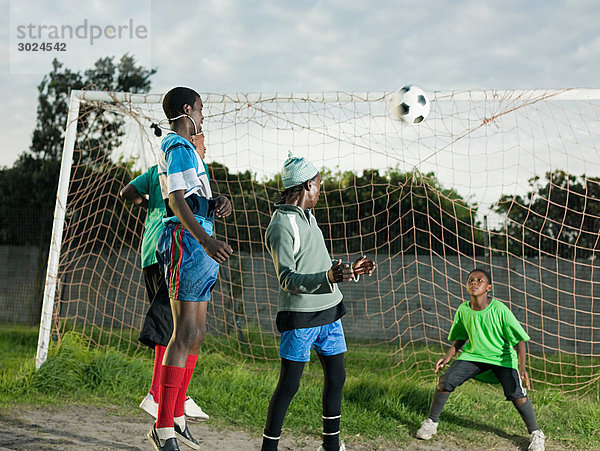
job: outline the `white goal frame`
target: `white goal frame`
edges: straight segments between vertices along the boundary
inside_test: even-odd
[[[38,342],[35,363],[38,370],[47,359],[51,333],[56,291],[59,282],[58,277],[59,262],[62,242],[70,177],[72,166],[80,104],[87,101],[106,102],[121,102],[135,104],[158,104],[162,102],[163,94],[134,94],[122,92],[72,90],[70,99],[54,214],[42,306]],[[531,102],[551,98],[555,100],[600,100],[600,89],[572,88],[568,89],[544,90],[540,89],[526,90],[490,90],[452,91],[428,93],[432,102],[445,100],[468,101],[501,98],[507,100],[527,99]],[[286,102],[290,100],[319,103],[386,100],[391,93],[378,92],[360,93],[330,92],[331,93],[281,94],[266,94],[262,93],[214,94],[201,93],[204,103],[233,103]]]

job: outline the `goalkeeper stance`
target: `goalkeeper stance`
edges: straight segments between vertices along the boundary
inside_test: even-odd
[[[147,211],[141,249],[141,257],[142,269],[147,293],[150,303],[139,338],[139,341],[155,351],[152,381],[149,391],[140,404],[140,408],[156,418],[158,414],[160,372],[165,351],[173,330],[173,323],[169,297],[164,278],[158,264],[156,254],[156,244],[164,226],[162,220],[166,212],[160,188],[157,165],[155,165],[133,180],[121,190],[120,195],[129,202],[146,207]],[[185,400],[184,407],[186,417],[202,421],[210,419],[189,395]]]
[[[527,395],[527,389],[530,389],[530,382],[526,367],[526,343],[530,338],[509,309],[501,302],[489,296],[491,289],[491,277],[487,271],[475,268],[468,275],[466,289],[471,299],[461,304],[456,313],[449,334],[449,340],[455,341],[445,356],[436,361],[435,374],[449,362],[464,346],[464,350],[445,373],[440,378],[435,390],[428,415],[417,432],[416,437],[423,440],[429,440],[437,431],[439,418],[443,408],[451,393],[461,384],[474,377],[487,382],[501,382],[506,400],[511,401],[527,426],[530,437],[529,451],[543,451],[545,447],[545,437],[538,425],[532,404]]]
[[[281,362],[280,378],[269,405],[263,437],[262,450],[277,450],[284,418],[291,401],[297,391],[305,363],[309,361],[311,348],[317,352],[324,372],[322,449],[329,451],[345,450],[343,443],[339,442],[342,391],[345,380],[344,354],[346,347],[341,318],[346,312],[337,283],[357,280],[360,274],[371,275],[375,267],[374,261],[361,257],[352,265],[344,264],[339,260],[332,262],[321,231],[312,212],[318,200],[322,180],[317,169],[307,159],[294,157],[290,153],[289,158],[285,162],[281,175],[284,188],[266,233],[266,246],[272,257],[279,283],[278,308],[276,323],[281,336],[280,352]]]

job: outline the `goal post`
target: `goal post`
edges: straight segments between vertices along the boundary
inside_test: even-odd
[[[78,95],[80,91],[71,92],[60,171],[54,213],[53,222],[42,305],[38,342],[35,364],[37,370],[44,364],[47,358],[50,340],[55,299],[58,282],[58,271],[67,200],[68,188],[72,164],[73,152],[76,138],[80,99]]]
[[[217,220],[216,235],[234,246],[235,253],[222,267],[208,311],[211,334],[206,345],[254,361],[277,359],[277,282],[269,255],[264,246],[264,235],[281,182],[277,175],[289,151],[308,158],[322,171],[323,187],[315,213],[332,256],[348,261],[366,254],[377,261],[377,273],[356,283],[341,286],[348,313],[342,321],[356,359],[380,356],[383,370],[413,371],[425,379],[432,377],[431,366],[446,343],[455,310],[466,298],[465,275],[476,266],[486,266],[492,273],[494,296],[506,303],[531,336],[529,360],[533,380],[563,390],[585,390],[600,381],[600,264],[598,259],[600,220],[600,89],[573,88],[549,90],[477,90],[428,92],[432,107],[428,119],[413,127],[391,119],[387,111],[392,92],[263,93],[203,94],[207,156],[214,192],[230,197],[234,213],[224,221]],[[145,211],[123,203],[117,191],[134,177],[155,163],[161,142],[149,126],[165,119],[161,109],[162,94],[139,94],[73,90],[70,101],[45,286],[36,361],[37,369],[46,361],[51,334],[77,330],[89,338],[92,346],[118,345],[135,352],[140,346],[136,339],[148,306],[139,261],[139,251]]]
[[[51,334],[55,297],[59,282],[58,271],[61,248],[67,203],[68,190],[71,172],[79,117],[80,103],[85,101],[106,102],[128,102],[133,104],[140,103],[160,103],[163,95],[148,95],[119,92],[71,90],[65,135],[56,199],[51,237],[42,304],[40,324],[35,364],[37,370],[44,364],[47,358]]]

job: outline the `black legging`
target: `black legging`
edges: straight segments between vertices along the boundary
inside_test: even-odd
[[[319,354],[319,358],[324,372],[324,383],[322,404],[324,417],[331,417],[341,415],[341,410],[342,392],[346,377],[344,359],[344,353],[331,356],[323,356]]]
[[[266,424],[264,432],[266,436],[275,438],[280,436],[284,419],[290,403],[298,389],[305,364],[304,362],[297,362],[282,358],[280,375],[278,384],[269,404]],[[341,403],[343,386],[345,381],[344,353],[331,356],[319,356],[324,373],[323,406],[323,417],[338,417],[341,413]],[[337,418],[337,426],[339,431],[339,418]],[[324,431],[328,433],[337,431]]]

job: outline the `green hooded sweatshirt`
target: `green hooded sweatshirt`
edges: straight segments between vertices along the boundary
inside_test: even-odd
[[[272,258],[279,283],[278,311],[316,312],[328,309],[338,304],[343,298],[342,294],[337,285],[330,282],[326,274],[333,264],[326,246],[322,232],[318,226],[315,218],[309,208],[305,212],[298,206],[286,204],[275,204],[276,210],[267,229],[265,239],[267,248]]]

